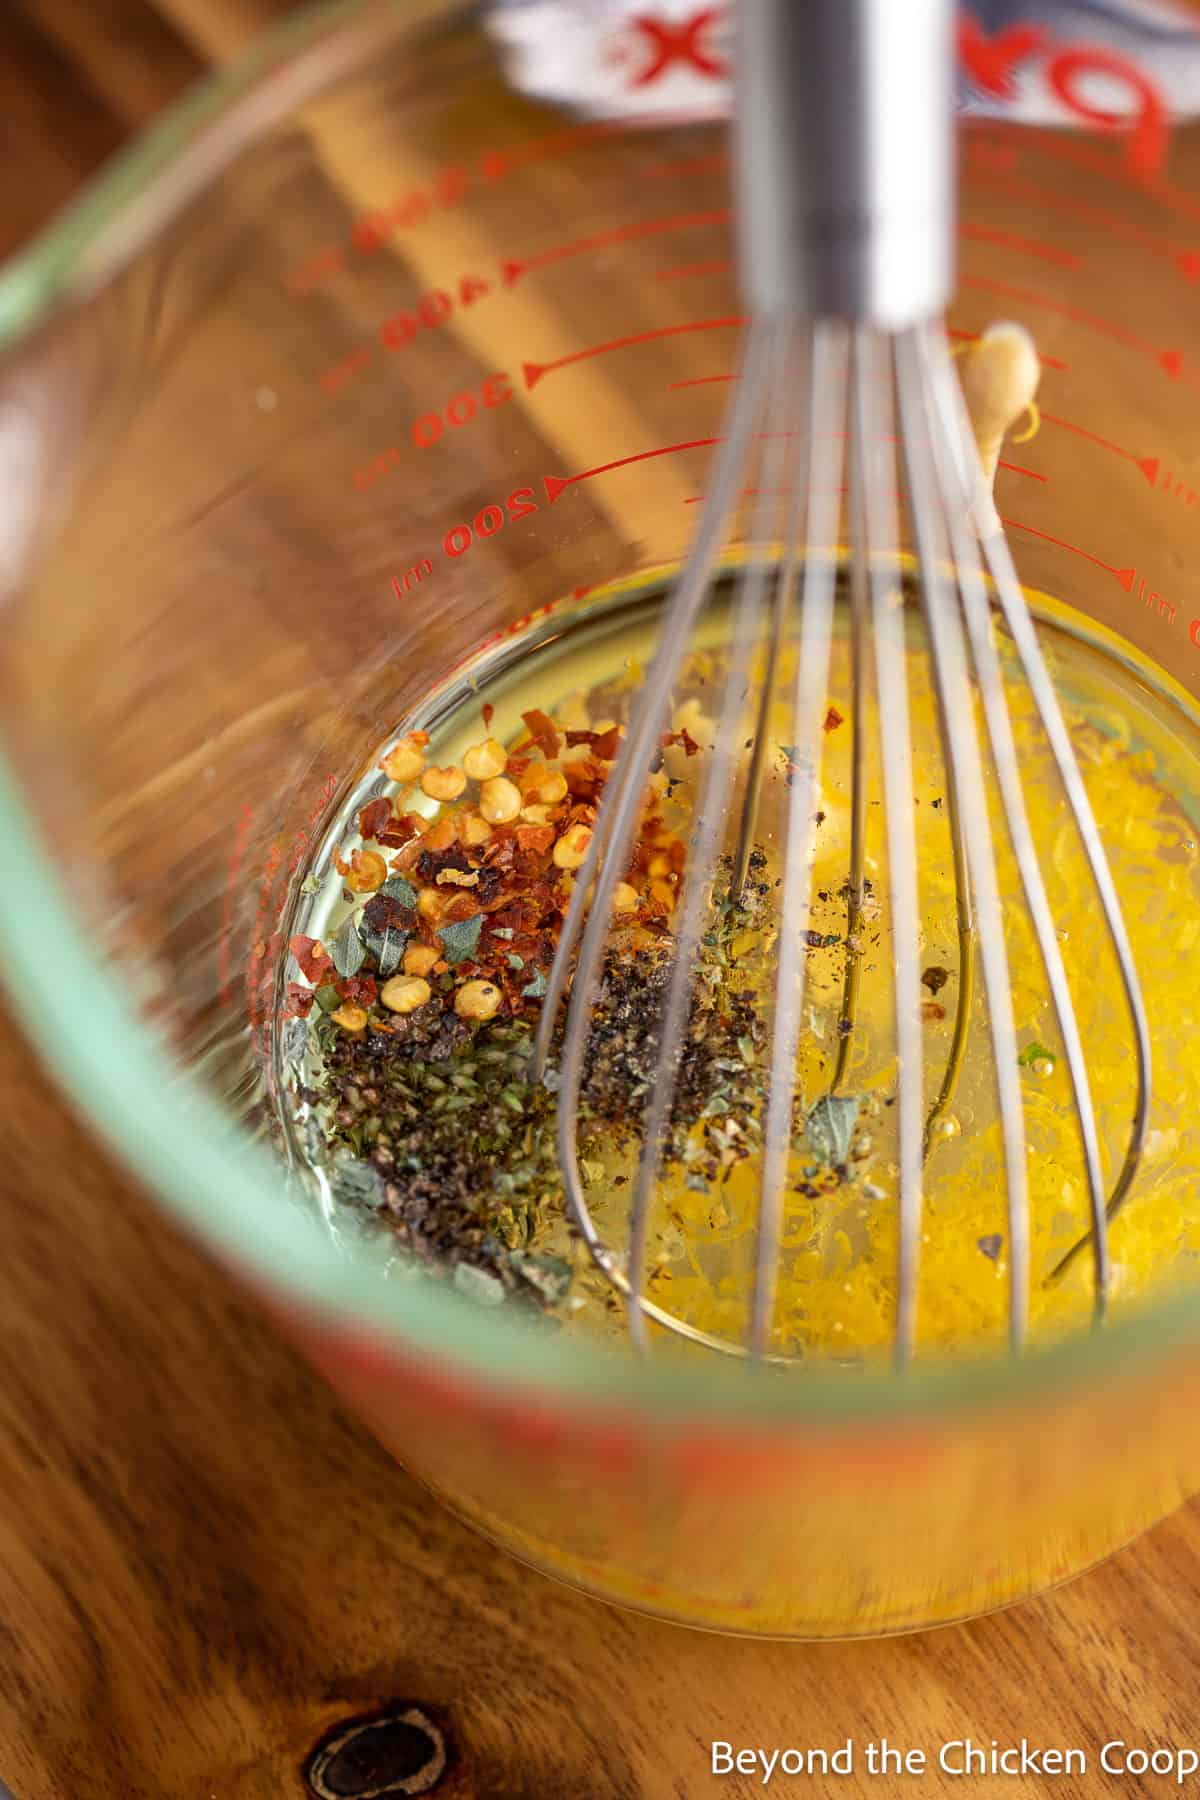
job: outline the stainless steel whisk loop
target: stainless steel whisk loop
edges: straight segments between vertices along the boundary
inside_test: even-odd
[[[728,417],[698,529],[667,609],[655,658],[634,704],[568,913],[543,1012],[537,1056],[544,1067],[560,1006],[570,990],[559,1076],[559,1152],[569,1206],[598,1266],[625,1298],[633,1341],[645,1347],[648,1320],[722,1352],[777,1360],[771,1347],[806,995],[815,836],[839,571],[848,583],[849,665],[856,698],[871,670],[878,714],[893,953],[899,1227],[894,1344],[897,1364],[908,1363],[916,1341],[924,1175],[932,1126],[947,1102],[969,1027],[976,956],[983,976],[1005,1175],[1010,1345],[1019,1350],[1028,1328],[1031,1258],[1025,1127],[1010,973],[985,767],[990,765],[1059,1028],[1076,1111],[1090,1210],[1090,1246],[1097,1319],[1103,1315],[1110,1282],[1108,1224],[1132,1184],[1145,1139],[1150,1091],[1150,1036],[1127,929],[1055,691],[982,471],[958,379],[940,322],[952,279],[952,9],[947,0],[743,0],[739,21],[736,151],[741,267],[752,312]],[[767,715],[784,642],[796,645],[790,696],[792,777],[786,805],[749,1325],[744,1343],[703,1332],[647,1295],[647,1226],[678,1081],[699,946],[709,925],[716,871],[749,724],[753,750],[736,831],[738,880],[754,839]],[[590,1018],[602,971],[616,885],[624,877],[675,685],[714,581],[728,521],[747,485],[755,496],[750,548],[737,577],[721,704],[674,920],[657,1071],[647,1107],[624,1249],[606,1243],[583,1194],[577,1135]],[[1109,1193],[1083,1043],[1025,801],[993,620],[1002,622],[1036,710],[1103,912],[1130,1016],[1137,1089],[1125,1159]],[[947,780],[962,975],[948,1071],[937,1096],[924,1093],[918,872],[902,528],[907,525]],[[847,937],[863,900],[866,779],[861,706],[854,704]],[[749,720],[752,663],[765,647],[767,672]],[[858,965],[848,956],[843,1007],[854,1021]],[[849,1038],[840,1043],[829,1091],[845,1079]]]

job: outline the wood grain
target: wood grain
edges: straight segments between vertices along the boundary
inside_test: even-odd
[[[490,1550],[405,1476],[232,1287],[107,1160],[40,1074],[11,1024],[0,1031],[0,1084],[9,1104],[0,1203],[6,1289],[0,1344],[0,1776],[21,1800],[274,1800],[307,1792],[303,1771],[316,1745],[344,1721],[404,1702],[423,1708],[445,1736],[448,1766],[431,1793],[491,1800],[630,1800],[761,1793],[756,1777],[710,1775],[710,1743],[857,1747],[859,1771],[836,1791],[877,1795],[956,1791],[954,1781],[864,1777],[865,1744],[880,1737],[931,1753],[951,1738],[1083,1747],[1092,1773],[1052,1785],[1071,1797],[1108,1791],[1095,1757],[1105,1740],[1188,1745],[1196,1732],[1193,1673],[1200,1650],[1200,1513],[1192,1506],[1092,1576],[1012,1614],[914,1639],[857,1645],[783,1646],[701,1637],[621,1614],[568,1593]],[[248,0],[108,0],[23,0],[0,13],[0,156],[22,179],[5,185],[0,250],[14,247],[134,125],[275,8]],[[982,1795],[1041,1790],[1000,1777],[969,1785]],[[1158,1794],[1167,1784],[1129,1778],[1120,1792]]]

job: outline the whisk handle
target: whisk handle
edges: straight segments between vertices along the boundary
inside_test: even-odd
[[[742,0],[737,9],[737,67],[734,135],[742,281],[751,308],[760,315],[838,316],[896,331],[941,313],[952,291],[954,227],[954,7],[951,0]]]

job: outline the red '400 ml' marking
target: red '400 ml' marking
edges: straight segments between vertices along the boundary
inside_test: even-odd
[[[350,254],[369,255],[377,251],[400,231],[419,227],[436,213],[462,203],[476,182],[489,186],[500,184],[521,168],[613,136],[627,135],[639,128],[626,120],[595,121],[504,147],[481,150],[474,165],[455,163],[438,170],[425,186],[409,189],[391,201],[360,216],[352,225],[348,241],[321,246],[286,274],[285,287],[295,296],[309,295],[349,264]]]

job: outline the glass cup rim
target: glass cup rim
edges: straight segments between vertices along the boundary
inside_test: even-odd
[[[1018,1406],[1143,1369],[1200,1338],[1200,1298],[1178,1292],[1096,1332],[1013,1357],[923,1358],[900,1379],[885,1369],[855,1377],[815,1370],[785,1382],[734,1359],[715,1356],[679,1364],[662,1357],[641,1364],[600,1344],[565,1334],[548,1357],[545,1340],[506,1314],[485,1311],[441,1282],[383,1280],[377,1267],[334,1250],[318,1221],[296,1206],[261,1203],[279,1170],[268,1149],[247,1142],[186,1070],[163,1083],[161,1051],[119,983],[92,957],[14,770],[0,750],[0,835],[39,899],[32,908],[7,885],[0,891],[0,917],[9,945],[0,972],[10,1005],[59,1084],[98,1135],[178,1223],[255,1288],[323,1330],[371,1336],[404,1361],[425,1359],[487,1391],[524,1394],[546,1401],[779,1429],[940,1417],[969,1407]],[[58,307],[94,292],[262,129],[356,64],[378,35],[418,37],[464,16],[459,0],[406,0],[405,17],[391,0],[323,0],[274,27],[239,59],[189,90],[109,164],[38,238],[0,271],[0,351],[19,351]]]

